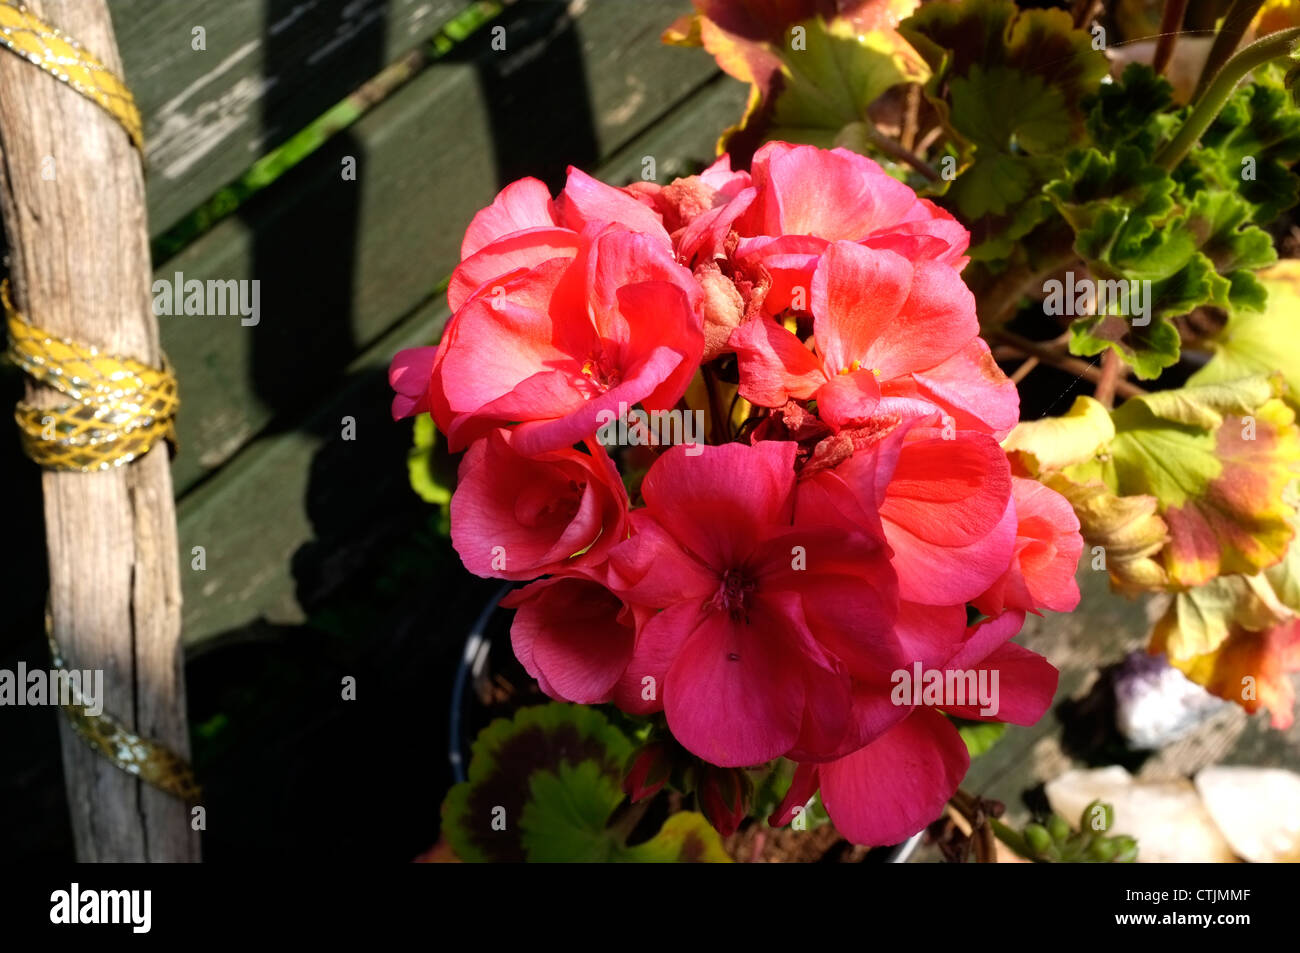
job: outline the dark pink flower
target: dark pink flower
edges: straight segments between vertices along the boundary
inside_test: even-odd
[[[784,824],[820,789],[822,801],[837,830],[854,843],[877,846],[899,843],[939,817],[970,766],[967,748],[950,720],[933,707],[904,705],[897,722],[860,749],[827,763],[801,762],[786,798],[769,820],[774,825]],[[1043,658],[1008,641],[1022,626],[1024,613],[1010,612],[970,628],[945,662],[931,662],[927,667],[963,673],[997,672],[998,713],[990,719],[977,706],[945,706],[944,710],[959,717],[1027,724],[1036,722],[1052,702],[1059,674]]]
[[[513,433],[495,429],[484,439],[476,441],[461,460],[457,486],[450,503],[451,539],[466,568],[478,576],[522,580],[577,567],[600,565],[610,549],[626,537],[628,499],[618,471],[601,446],[592,441],[589,454],[564,447],[527,457],[513,449]]]
[[[570,166],[564,191],[553,201],[545,185],[535,178],[523,178],[505,187],[491,205],[477,213],[466,231],[461,248],[461,263],[453,273],[448,289],[449,305],[454,313],[476,292],[489,289],[510,274],[529,270],[552,258],[570,258],[577,254],[581,233],[592,223],[616,223],[630,230],[644,233],[667,248],[671,246],[659,215],[625,190],[613,188]]]
[[[728,202],[697,216],[677,238],[679,257],[693,265],[709,259],[728,258],[744,268],[763,267],[773,278],[761,307],[767,315],[777,315],[796,304],[796,288],[808,289],[819,258],[831,243],[848,240],[870,248],[891,250],[913,261],[926,260],[962,270],[970,234],[954,217],[887,174],[876,162],[845,149],[828,150],[773,141],[756,152],[751,169],[752,185],[737,191]]]
[[[395,392],[391,410],[394,421],[428,412],[432,409],[429,392],[432,372],[437,352],[437,347],[418,347],[399,351],[392,360],[389,371],[389,384]]]
[[[627,678],[659,685],[670,730],[689,751],[718,766],[754,765],[786,753],[837,750],[851,729],[851,675],[891,671],[902,656],[893,632],[895,585],[880,538],[867,526],[825,524],[825,510],[811,505],[806,519],[795,510],[794,443],[764,442],[752,447],[734,444],[707,448],[695,458],[674,447],[658,459],[641,485],[646,507],[633,513],[634,536],[610,553],[608,584],[628,601],[660,610],[640,626]]]
[[[636,687],[623,678],[634,648],[638,612],[604,586],[592,572],[579,572],[542,579],[508,595],[500,605],[517,610],[510,633],[515,656],[548,696],[560,700],[588,704],[615,701],[625,708],[631,708]]]

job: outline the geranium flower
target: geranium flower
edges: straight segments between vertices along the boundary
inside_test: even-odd
[[[1032,479],[1012,477],[1012,491],[1017,520],[1015,554],[1009,567],[987,592],[972,600],[976,608],[987,615],[996,615],[1008,608],[1035,612],[1044,608],[1066,613],[1077,606],[1080,596],[1075,573],[1083,545],[1078,519],[1068,501],[1053,490]]]
[[[960,272],[970,235],[954,217],[886,173],[875,161],[841,148],[829,150],[772,141],[754,154],[750,187],[738,191],[729,201],[696,217],[676,239],[679,258],[694,266],[711,259],[730,259],[734,270],[751,271],[760,267],[772,277],[761,304],[764,314],[777,315],[796,304],[795,288],[808,289],[821,254],[835,241],[850,241],[869,248],[891,250],[913,261],[924,260],[947,265]]]
[[[451,539],[466,568],[479,576],[523,580],[584,565],[599,565],[613,546],[626,537],[627,494],[616,467],[599,444],[590,444],[588,454],[567,447],[527,457],[513,450],[511,432],[496,430],[470,447],[460,464],[457,486],[450,503]]]
[[[838,831],[856,844],[885,845],[901,842],[938,817],[970,767],[966,746],[950,720],[931,707],[903,705],[901,719],[868,744],[846,756],[821,764],[801,762],[785,799],[768,821],[775,826],[784,825],[820,789],[822,802]],[[931,666],[946,672],[998,672],[998,713],[991,718],[980,713],[979,705],[947,706],[943,709],[957,717],[1032,725],[1042,716],[1054,697],[1059,674],[1044,658],[1008,641],[1023,625],[1024,613],[1012,612],[970,627],[945,662]]]
[[[900,599],[926,606],[961,606],[985,592],[1008,569],[1015,551],[1017,520],[1011,494],[1011,474],[1004,453],[991,436],[962,430],[947,438],[941,430],[917,420],[903,423],[868,449],[855,453],[832,470],[816,472],[808,481],[813,486],[841,484],[879,513],[882,531],[891,549],[891,564],[898,576]]]
[[[610,553],[608,584],[628,601],[661,610],[639,627],[628,677],[658,683],[670,731],[689,750],[712,764],[729,767],[757,764],[791,751],[813,754],[837,749],[850,725],[852,673],[889,672],[902,658],[893,631],[895,584],[882,541],[865,527],[842,527],[800,517],[795,508],[794,443],[772,441],[749,447],[737,443],[707,448],[696,458],[675,447],[656,460],[641,486],[646,507],[633,513],[634,536]]]
[[[444,332],[432,370],[429,406],[453,453],[495,427],[517,424],[513,447],[529,456],[580,442],[597,432],[600,413],[642,404],[647,411],[671,409],[681,397],[697,367],[704,343],[698,310],[700,288],[674,259],[665,242],[616,226],[589,225],[582,234],[575,258],[552,258],[497,283],[490,294],[475,294],[454,316]]]
[[[558,700],[594,704],[613,701],[626,711],[635,708],[642,686],[625,677],[634,647],[638,617],[649,613],[623,601],[602,583],[599,572],[579,569],[542,579],[507,595],[499,605],[517,610],[512,624],[511,639],[515,656],[547,695]]]
[[[1014,386],[999,370],[979,337],[973,297],[953,268],[927,261],[911,262],[894,251],[873,249],[851,242],[836,242],[822,254],[812,278],[810,300],[814,318],[811,350],[789,330],[766,317],[743,324],[730,335],[729,346],[738,353],[741,396],[762,407],[780,407],[792,398],[817,400],[818,415],[836,428],[862,423],[878,412],[918,418],[939,411],[996,433],[1008,431],[1018,418],[1018,398]]]
[[[576,256],[582,232],[592,223],[615,223],[660,241],[667,248],[670,243],[659,215],[626,191],[606,185],[570,166],[565,187],[554,201],[544,183],[534,178],[523,178],[505,187],[488,207],[475,214],[462,241],[460,265],[454,271],[448,287],[448,303],[454,313],[477,291],[488,290],[505,276],[534,267],[552,258]]]

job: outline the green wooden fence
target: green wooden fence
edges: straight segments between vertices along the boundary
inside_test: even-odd
[[[208,570],[184,573],[184,639],[189,648],[261,617],[273,622],[301,622],[301,581],[294,578],[293,556],[328,524],[332,549],[363,549],[390,494],[408,492],[392,435],[406,432],[387,421],[383,371],[396,349],[433,341],[446,315],[442,287],[456,262],[464,226],[506,181],[528,173],[558,184],[569,162],[617,183],[639,177],[643,155],[654,155],[661,180],[709,161],[717,132],[740,112],[745,91],[720,77],[710,59],[661,46],[660,31],[690,6],[681,0],[524,0],[499,10],[476,8],[492,18],[440,56],[421,55],[406,81],[345,128],[206,232],[156,266],[156,279],[259,280],[261,321],[251,328],[231,316],[161,316],[162,341],[181,382],[180,451],[174,462],[182,556],[202,545]],[[111,4],[126,70],[145,117],[151,234],[161,236],[270,152],[394,63],[410,62],[466,4],[461,0],[216,0],[183,4],[162,0],[116,0]],[[343,417],[356,419],[356,441],[341,440]],[[355,181],[341,174],[347,156],[356,160]],[[192,49],[197,26],[204,27],[205,51]]]

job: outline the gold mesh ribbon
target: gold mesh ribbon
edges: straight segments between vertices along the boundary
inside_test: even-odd
[[[18,0],[0,0],[0,44],[45,71],[102,107],[120,123],[137,149],[144,150],[141,117],[132,94],[123,81],[88,52],[75,40],[40,20]]]
[[[10,359],[32,377],[72,399],[50,409],[19,402],[15,415],[26,454],[44,468],[91,472],[119,466],[141,456],[163,438],[175,443],[174,418],[179,402],[175,377],[169,370],[152,367],[130,358],[104,353],[94,347],[57,337],[30,324],[12,305],[7,281],[0,285],[0,294],[7,317]]]
[[[61,706],[72,727],[83,740],[118,768],[190,804],[197,804],[201,798],[201,789],[187,760],[161,744],[131,732],[112,715],[102,712],[96,715],[87,712],[84,698],[77,697],[69,704]],[[52,620],[47,608],[46,628],[54,669],[68,670],[68,666],[52,633]]]

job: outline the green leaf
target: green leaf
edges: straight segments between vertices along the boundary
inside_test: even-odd
[[[531,800],[525,807],[521,825],[525,850],[529,862],[628,862],[647,863],[684,862],[731,863],[716,830],[698,812],[680,812],[669,817],[656,836],[639,845],[624,846],[621,836],[607,828],[609,818],[623,797],[621,789],[591,761],[574,765],[561,764],[558,774],[539,772],[531,778]]]
[[[1237,90],[1201,138],[1199,147],[1191,152],[1187,176],[1211,186],[1237,193],[1252,206],[1252,220],[1258,224],[1266,224],[1295,204],[1300,194],[1300,185],[1289,167],[1300,155],[1300,110],[1286,93],[1281,72],[1274,67],[1256,70],[1252,81]]]
[[[628,861],[646,863],[678,862],[695,863],[731,863],[731,859],[725,850],[717,832],[703,815],[697,812],[680,812],[669,817],[656,836],[645,843],[624,849],[619,859]]]
[[[961,169],[942,199],[972,230],[971,258],[990,262],[1010,255],[1013,241],[1028,234],[1051,211],[1041,198],[1041,186],[1062,173],[1061,161],[1068,149],[1086,137],[1082,102],[1108,72],[1105,56],[1092,48],[1090,34],[1074,28],[1071,17],[1062,10],[1019,10],[1011,0],[965,0],[959,3],[927,4],[898,27],[926,60],[933,74],[924,88],[959,152]]]
[[[858,32],[849,21],[837,18],[828,21],[815,17],[800,24],[804,28],[806,49],[794,50],[787,44],[777,48],[782,66],[783,81],[774,99],[766,138],[828,146],[845,126],[863,120],[869,106],[892,86],[923,78],[924,71],[915,54],[890,31]]]
[[[591,765],[576,777],[580,783],[589,778],[590,769],[606,779],[615,792],[620,789],[624,766],[632,750],[631,742],[597,710],[582,706],[553,703],[520,709],[512,719],[496,719],[481,732],[473,743],[467,781],[453,786],[442,806],[443,830],[456,855],[468,862],[518,862],[526,859],[521,820],[535,797],[531,778],[540,771],[563,779],[562,766]],[[589,785],[575,793],[576,811],[591,811]],[[542,811],[564,811],[568,801],[558,806],[543,805]],[[543,782],[542,791],[556,790]]]
[[[1251,273],[1276,258],[1269,236],[1251,223],[1252,205],[1231,191],[1201,191],[1189,200],[1172,176],[1152,164],[1147,154],[1134,145],[1121,145],[1109,156],[1094,148],[1072,153],[1066,173],[1045,190],[1075,232],[1075,248],[1095,281],[1120,280],[1150,291],[1144,323],[1121,313],[1082,316],[1072,324],[1071,351],[1089,357],[1111,347],[1143,378],[1152,379],[1179,359],[1181,339],[1168,320],[1206,304],[1233,309],[1260,308],[1264,291]]]
[[[437,430],[431,416],[426,413],[415,417],[413,444],[408,454],[408,469],[411,486],[419,496],[427,502],[446,506],[450,501],[452,490],[437,456]]]
[[[957,721],[958,731],[968,750],[969,755],[972,759],[985,753],[992,748],[1005,732],[1008,724],[1000,722]]]
[[[655,836],[643,844],[627,846],[626,831],[608,825],[624,798],[622,787],[624,767],[632,751],[632,743],[595,708],[553,703],[519,710],[512,719],[497,719],[480,733],[473,746],[467,781],[453,786],[442,806],[443,831],[456,856],[468,862],[730,862],[717,833],[698,813],[673,814]]]
[[[530,798],[524,807],[520,823],[524,852],[530,862],[608,862],[618,858],[619,844],[605,829],[610,816],[623,798],[619,783],[601,770],[601,766],[591,760],[574,764],[560,763],[557,772],[539,771],[530,777]]]

